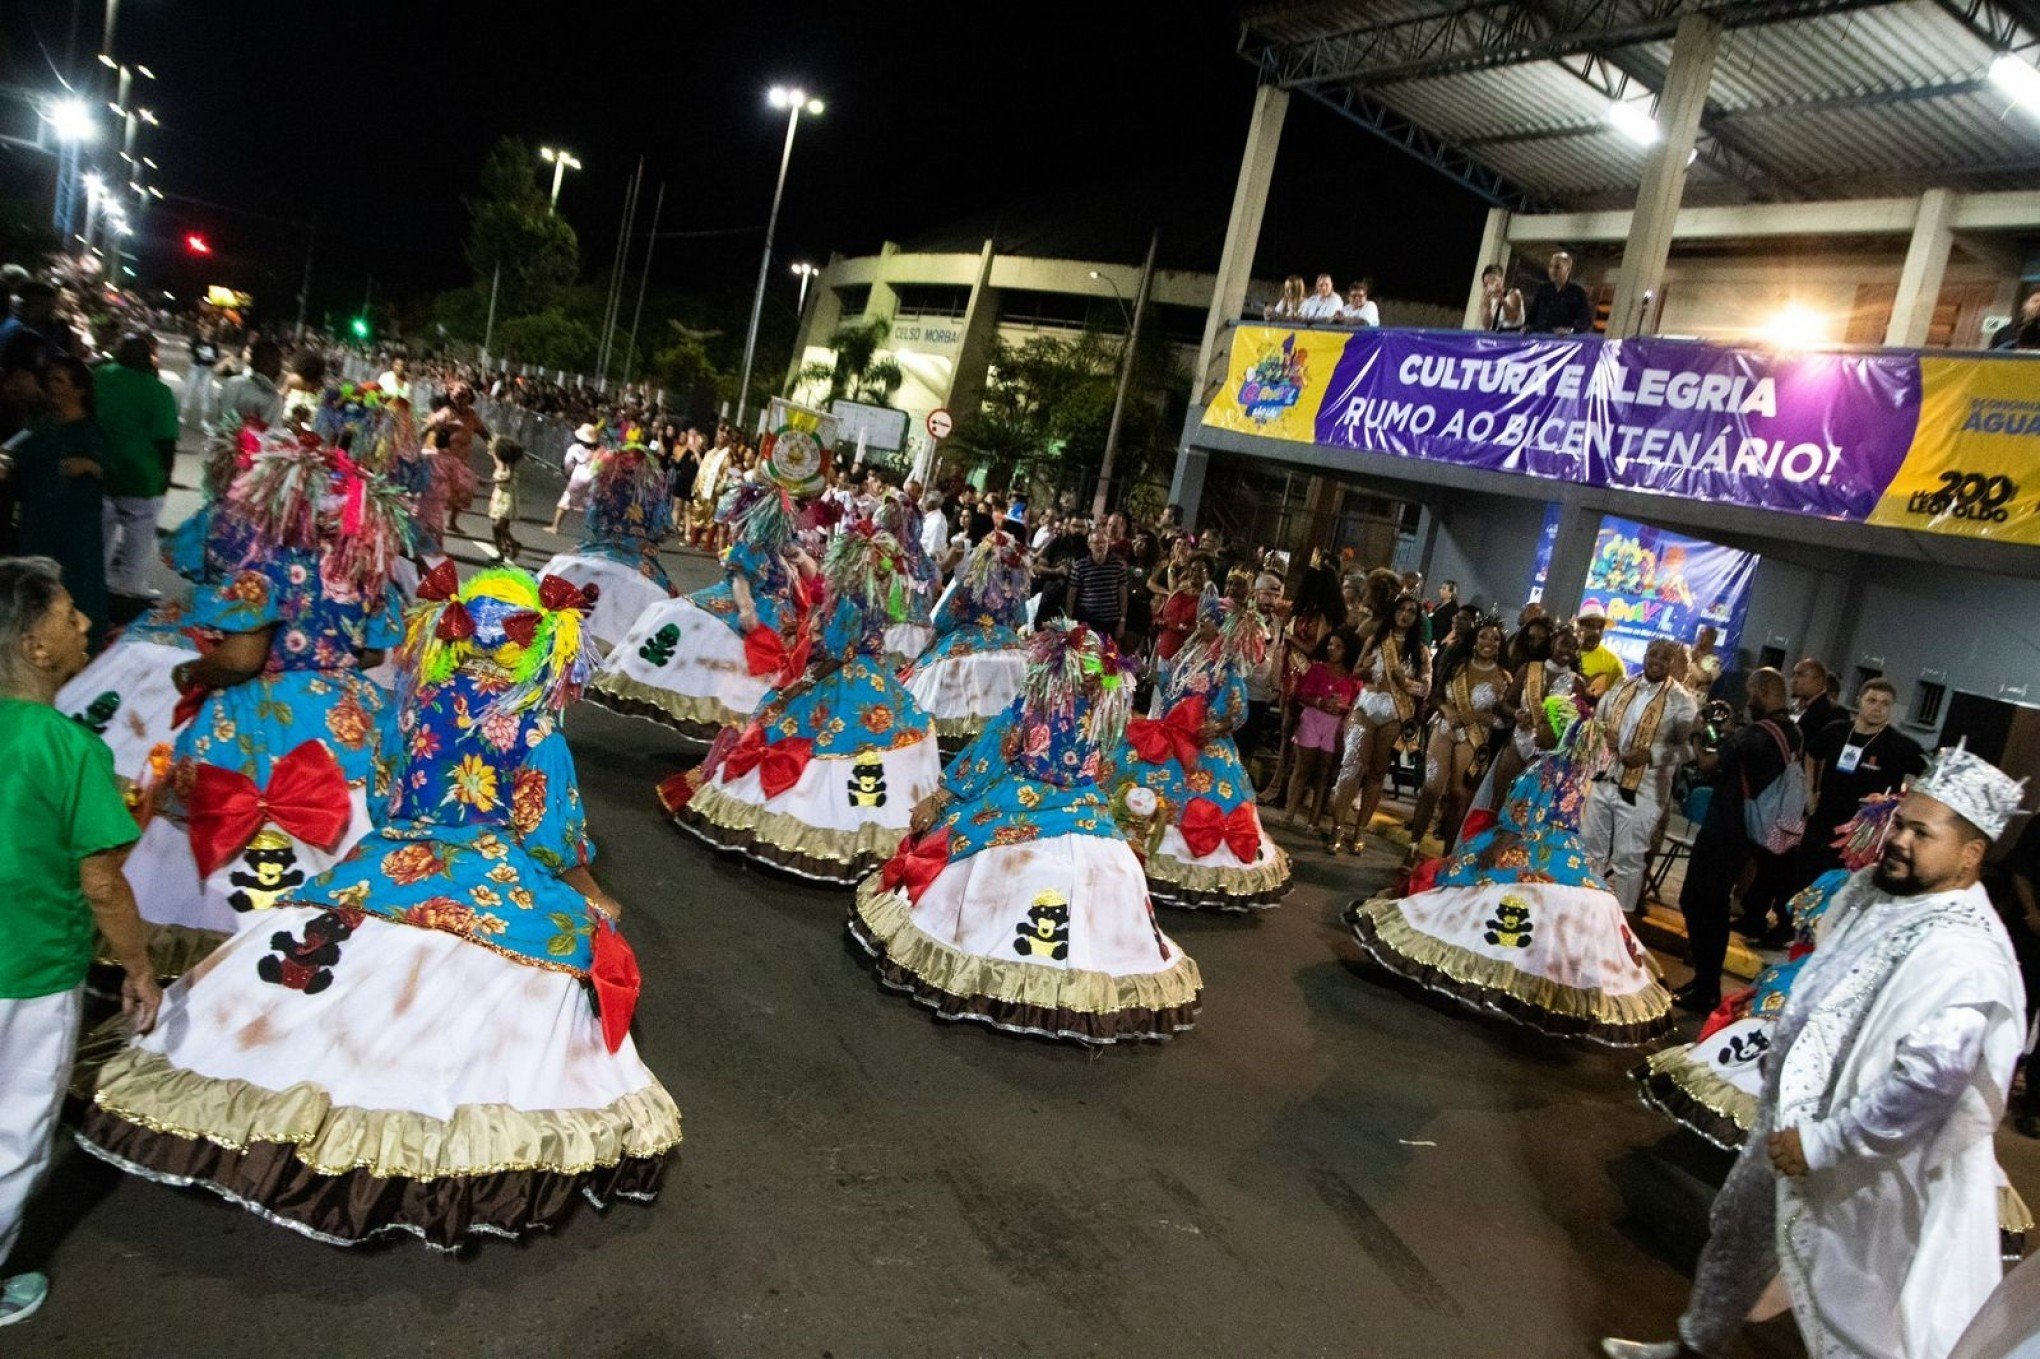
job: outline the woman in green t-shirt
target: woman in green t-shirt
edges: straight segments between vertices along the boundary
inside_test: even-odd
[[[58,1113],[68,1082],[96,925],[124,969],[123,1010],[138,1033],[152,1028],[161,996],[150,966],[142,925],[121,864],[139,833],[114,778],[109,751],[97,737],[55,710],[54,695],[85,666],[87,621],[64,588],[57,563],[46,558],[0,559],[0,765],[8,774],[0,783],[0,901],[0,1116],[0,1270],[16,1241],[26,1200],[48,1165]],[[38,1272],[0,1278],[0,1328],[22,1320],[41,1307],[49,1281]]]

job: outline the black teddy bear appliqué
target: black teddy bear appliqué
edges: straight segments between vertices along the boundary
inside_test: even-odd
[[[270,939],[271,953],[260,959],[256,968],[262,980],[314,996],[329,987],[333,979],[332,968],[341,958],[340,944],[349,938],[362,918],[360,914],[328,910],[305,923],[302,941],[287,930],[276,932]]]

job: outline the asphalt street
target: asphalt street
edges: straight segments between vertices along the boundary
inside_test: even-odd
[[[1390,851],[1334,861],[1297,841],[1297,891],[1257,920],[1164,913],[1163,927],[1200,963],[1207,987],[1198,1028],[1170,1043],[1090,1052],[945,1024],[876,985],[844,946],[848,893],[792,883],[718,858],[664,821],[651,790],[698,752],[662,729],[582,705],[569,722],[605,885],[620,901],[646,978],[635,1038],[685,1112],[687,1137],[657,1204],[582,1213],[556,1236],[440,1257],[408,1243],[346,1251],[309,1242],[209,1196],[127,1178],[69,1150],[40,1203],[30,1246],[48,1256],[55,1290],[39,1318],[0,1334],[0,1355],[219,1356],[1110,1355],[1587,1356],[1600,1333],[1664,1337],[1682,1305],[1708,1176],[1724,1162],[1639,1104],[1624,1073],[1634,1058],[1560,1045],[1419,994],[1363,963],[1336,910],[1387,880]],[[2040,1203],[2037,1146],[2005,1133],[2002,1150],[2015,1182]],[[1752,1330],[1749,1355],[1799,1354],[1788,1320]],[[683,587],[711,578],[705,557],[671,555]],[[534,489],[526,514],[548,518],[551,496]]]

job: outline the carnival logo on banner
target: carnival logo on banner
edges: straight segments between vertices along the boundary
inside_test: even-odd
[[[1284,335],[1279,345],[1264,350],[1248,369],[1237,396],[1240,407],[1255,425],[1265,425],[1280,418],[1298,404],[1308,379],[1306,351],[1298,348],[1295,334],[1291,332]]]

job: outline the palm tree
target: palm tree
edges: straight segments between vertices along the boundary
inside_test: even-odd
[[[826,400],[848,398],[886,406],[903,383],[904,375],[896,361],[889,356],[880,357],[879,349],[890,336],[890,321],[882,317],[861,323],[840,325],[830,338],[829,347],[834,353],[833,362],[815,362],[804,365],[797,374],[797,387],[826,386]]]

